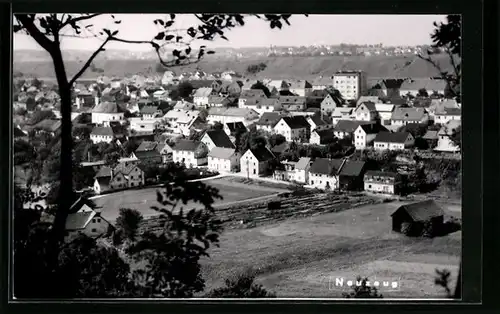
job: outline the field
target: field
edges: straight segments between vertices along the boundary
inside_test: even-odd
[[[113,222],[116,219],[119,212],[119,208],[131,208],[140,211],[145,218],[157,215],[157,212],[151,209],[151,206],[158,206],[156,199],[157,195],[156,192],[162,188],[148,188],[137,190],[130,190],[99,196],[94,199],[94,201],[98,207],[102,208],[102,216]],[[225,206],[247,200],[265,198],[286,191],[284,188],[266,186],[252,185],[239,182],[230,178],[219,178],[204,181],[205,183],[218,189],[224,199],[215,201],[215,206]],[[195,204],[189,204],[185,206],[195,206]]]
[[[257,75],[261,78],[271,78],[278,79],[282,78],[311,79],[319,76],[331,75],[338,70],[353,69],[366,71],[368,77],[430,77],[440,75],[431,65],[415,56],[374,56],[370,57],[356,56],[325,56],[323,57],[264,57],[257,59],[224,60],[212,57],[195,64],[175,68],[174,70],[179,73],[200,70],[211,73],[211,72],[231,70],[244,74],[248,66],[262,62],[267,65],[266,69]],[[122,77],[135,74],[154,74],[154,68],[158,62],[154,59],[148,60],[101,60],[94,61],[97,67],[104,69],[104,73],[108,76]],[[54,77],[53,67],[51,60],[28,61],[16,60],[14,55],[14,71],[18,71],[26,75],[32,75],[43,78]],[[81,62],[69,60],[64,63],[69,74],[76,73],[81,66]],[[447,57],[443,55],[434,56],[444,70],[452,70]],[[82,78],[95,78],[100,75],[89,70],[84,73]],[[410,65],[404,66],[409,61]]]
[[[445,291],[434,285],[435,269],[449,269],[452,273],[452,285],[456,277],[461,251],[461,232],[457,232],[444,237],[431,239],[413,239],[391,232],[389,215],[402,203],[394,202],[360,207],[333,213],[323,214],[305,218],[291,219],[278,223],[245,230],[228,230],[221,237],[220,248],[211,248],[211,257],[203,260],[203,273],[209,289],[222,285],[225,278],[250,269],[257,275],[257,282],[278,293],[278,297],[341,297],[342,290],[330,288],[329,281],[336,277],[354,278],[359,275],[381,280],[398,281],[400,286],[398,291],[381,291],[385,298],[436,298],[443,297]],[[460,212],[445,209],[449,215],[460,216]]]

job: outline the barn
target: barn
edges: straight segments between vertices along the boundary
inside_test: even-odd
[[[410,236],[432,236],[443,227],[444,217],[444,211],[432,200],[426,200],[400,206],[395,212],[391,214],[392,220],[392,230]]]

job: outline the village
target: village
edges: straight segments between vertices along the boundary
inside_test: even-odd
[[[161,172],[172,164],[180,166],[195,180],[202,180],[220,190],[224,200],[216,204],[216,210],[229,229],[253,228],[289,219],[339,212],[365,206],[393,208],[386,215],[386,229],[409,236],[433,237],[437,234],[446,234],[448,211],[441,208],[443,201],[434,191],[453,190],[452,204],[460,203],[460,156],[461,100],[446,96],[446,81],[433,78],[391,78],[370,80],[363,71],[338,71],[327,77],[319,77],[315,80],[247,78],[231,71],[211,74],[201,72],[176,74],[172,70],[154,78],[136,75],[125,78],[110,78],[102,76],[94,80],[80,81],[74,86],[72,115],[75,152],[78,165],[75,170],[85,177],[76,189],[80,196],[72,207],[66,226],[68,239],[77,234],[84,233],[92,237],[100,237],[106,234],[118,216],[120,208],[134,208],[140,211],[146,221],[144,228],[154,229],[162,219],[151,208],[156,201],[156,190],[165,183]],[[22,78],[14,98],[14,134],[16,142],[48,143],[59,134],[61,125],[57,89],[35,79]],[[41,183],[49,192],[51,184],[42,178]],[[376,223],[383,221],[377,214]],[[22,168],[23,161],[15,165]]]

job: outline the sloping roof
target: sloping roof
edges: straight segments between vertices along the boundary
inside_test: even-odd
[[[258,113],[253,110],[254,109],[242,108],[222,108],[212,107],[208,109],[209,115],[213,115],[218,116],[218,115],[222,116],[245,117],[247,117],[252,114],[258,116]]]
[[[86,198],[81,196],[72,204],[70,208],[70,212],[73,213],[77,212],[79,210],[85,205],[90,206],[88,207],[93,208],[94,206],[90,200]]]
[[[316,158],[312,165],[311,164],[310,173],[325,174],[330,176],[332,175],[336,175],[342,166],[343,160],[341,159]]]
[[[327,125],[332,123],[328,117],[322,117],[318,115],[314,115],[310,117],[309,117],[316,126],[322,126]]]
[[[386,79],[381,83],[388,89],[399,89],[404,81],[403,79]]]
[[[114,102],[102,102],[95,106],[92,110],[93,113],[109,113],[107,114],[114,113],[119,113],[123,112],[122,108],[119,106]]]
[[[292,89],[299,89],[312,88],[312,84],[305,80],[294,80],[289,82],[289,88]]]
[[[235,149],[233,148],[218,147],[214,147],[209,153],[208,156],[213,158],[224,159],[228,159],[235,154]]]
[[[415,222],[423,222],[435,217],[444,216],[444,212],[441,207],[436,204],[434,200],[424,200],[426,201],[417,202],[400,206],[395,212],[390,215],[393,216],[399,211],[402,210],[406,211]]]
[[[96,212],[92,211],[88,211],[90,212],[85,212],[73,213],[68,215],[66,220],[65,229],[69,231],[76,230],[80,230],[85,228],[90,221],[96,214]]]
[[[375,102],[370,101],[367,101],[359,103],[358,108],[362,105],[363,105],[371,112],[377,111],[375,104]]]
[[[33,126],[34,129],[38,129],[43,130],[49,132],[56,132],[61,126],[61,122],[60,120],[46,119],[39,122]]]
[[[158,112],[159,109],[158,106],[151,106],[147,105],[143,107],[142,108],[140,111],[142,114],[153,114],[157,112]]]
[[[125,175],[129,175],[137,166],[135,164],[131,164],[119,163],[114,169],[114,173],[117,174],[117,173],[121,173]]]
[[[158,143],[153,141],[142,141],[140,145],[139,145],[135,151],[135,152],[148,151],[155,150]]]
[[[261,97],[262,98],[266,97],[264,91],[259,89],[251,89],[249,90],[243,90],[240,95],[240,99],[245,99],[257,97]]]
[[[372,124],[375,122],[367,121],[361,121],[343,120],[339,120],[337,124],[334,128],[335,131],[338,131],[350,133],[354,132],[358,127],[359,125],[366,124]]]
[[[264,113],[263,113],[259,120],[256,123],[256,125],[267,125],[273,127],[281,120],[282,116],[280,113],[276,112],[266,112]]]
[[[218,96],[210,96],[208,99],[208,103],[219,104],[228,104],[230,101],[226,98],[228,97]]]
[[[312,81],[312,85],[315,86],[333,86],[333,80],[329,77],[319,77],[317,78],[316,78]]]
[[[309,165],[311,161],[311,158],[307,157],[301,157],[297,163],[295,168],[298,170],[306,170]]]
[[[228,128],[231,134],[232,134],[238,130],[246,130],[246,128],[243,122],[228,122],[230,123],[226,123],[226,125]]]
[[[344,176],[357,177],[361,175],[363,171],[365,166],[365,162],[364,161],[360,161],[346,160],[341,169],[339,174],[340,176]]]
[[[380,103],[380,100],[378,96],[361,96],[358,100],[356,104],[356,106],[358,106],[362,103],[367,102]]]
[[[210,130],[206,131],[206,136],[207,136],[212,140],[216,147],[231,148],[231,149],[236,147],[234,145],[231,141],[228,135],[221,129],[218,129],[214,130]]]
[[[97,127],[97,126],[92,129],[91,135],[106,136],[114,136],[115,134],[115,133],[111,127]]]
[[[193,97],[206,97],[210,96],[213,90],[211,87],[204,87],[197,89],[193,95]]]
[[[201,143],[200,141],[186,140],[182,139],[178,141],[173,148],[173,150],[180,151],[194,151],[198,148]]]
[[[111,177],[112,175],[112,171],[111,167],[108,166],[104,166],[100,168],[98,172],[95,176],[95,178],[107,177]]]
[[[275,154],[281,154],[287,150],[290,146],[288,142],[284,142],[280,144],[275,146],[271,149],[271,152]]]
[[[398,174],[393,172],[381,171],[368,170],[367,172],[366,170],[365,176],[369,176],[384,177],[389,177],[394,178],[398,176]]]
[[[333,138],[335,137],[333,129],[329,129],[319,130],[316,129],[312,132],[315,133],[319,136],[320,140],[324,140]]]
[[[395,106],[394,104],[386,104],[378,103],[374,105],[376,106],[375,107],[378,112],[392,112],[394,110]]]
[[[290,117],[284,117],[282,118],[285,123],[292,129],[295,129],[306,128],[310,127],[309,123],[308,123],[306,118],[303,116],[294,116]]]
[[[438,131],[432,130],[428,130],[422,138],[428,140],[434,140],[438,138]]]
[[[408,79],[404,81],[401,85],[400,90],[418,90],[423,88],[427,90],[429,93],[433,91],[441,91],[445,89],[447,84],[445,80],[440,79],[422,78],[411,78],[413,79]]]
[[[374,142],[395,143],[401,143],[401,144],[405,142],[410,134],[411,133],[405,132],[393,132],[395,133],[387,132],[382,132],[378,133],[374,140]]]
[[[461,126],[461,121],[459,120],[452,120],[450,121],[449,121],[439,130],[438,135],[452,135],[454,130]]]
[[[258,147],[260,148],[256,148],[250,149],[250,150],[255,157],[256,157],[259,162],[262,161],[266,161],[275,158],[274,154],[266,147]]]
[[[279,103],[277,99],[253,97],[254,98],[250,98],[246,101],[245,106],[271,106],[275,107]]]
[[[445,107],[440,110],[435,112],[435,115],[455,116],[461,116],[461,109],[459,108],[453,108]]]
[[[409,108],[398,107],[392,112],[391,120],[415,121],[419,121],[423,119],[425,115],[425,109],[421,108]]]
[[[281,104],[305,104],[306,100],[306,97],[298,96],[280,96],[278,99]]]
[[[358,127],[361,127],[366,134],[376,134],[380,132],[388,132],[387,128],[379,124],[362,124]]]
[[[355,108],[349,107],[336,107],[332,113],[331,116],[334,117],[341,117],[348,116],[352,114]]]

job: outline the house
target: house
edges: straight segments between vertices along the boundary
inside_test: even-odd
[[[94,183],[93,188],[95,193],[98,194],[111,190],[112,188],[110,184],[112,177],[112,171],[111,167],[107,166],[102,166],[97,173],[94,178]]]
[[[158,129],[161,125],[161,119],[157,118],[148,118],[138,117],[134,117],[132,118],[128,118],[129,126],[129,130],[137,132],[153,132]]]
[[[194,92],[193,97],[193,101],[196,106],[207,106],[209,102],[209,98],[210,96],[214,96],[216,95],[213,89],[211,88],[199,88]]]
[[[358,191],[363,189],[363,176],[365,172],[365,168],[366,164],[364,161],[360,161],[345,159],[338,173],[339,189],[345,191]]]
[[[408,108],[398,107],[393,110],[391,120],[391,124],[397,126],[401,126],[409,124],[424,124],[428,123],[429,117],[427,113],[424,108]]]
[[[353,137],[355,132],[359,125],[371,124],[375,124],[375,122],[371,121],[361,121],[343,120],[339,120],[338,122],[333,129],[335,137],[342,139],[348,137],[354,138]]]
[[[321,131],[324,130],[329,129],[333,129],[333,125],[331,119],[327,116],[318,115],[314,115],[312,116],[308,116],[306,119],[310,126],[310,130],[311,132],[315,130]]]
[[[286,161],[281,162],[279,168],[275,169],[273,175],[273,179],[283,181],[295,181],[296,166],[297,162],[290,161],[284,160]]]
[[[303,80],[298,80],[296,81],[290,81],[289,83],[288,90],[292,93],[298,96],[304,97],[308,95],[312,90],[313,89],[312,84],[307,81]]]
[[[295,169],[294,180],[295,181],[299,183],[306,184],[309,182],[309,171],[312,164],[311,158],[307,157],[301,157],[295,165]]]
[[[232,122],[228,123],[225,123],[223,129],[230,138],[233,143],[237,134],[241,134],[246,132],[248,131],[244,124],[241,122]]]
[[[163,113],[161,109],[160,110],[158,106],[154,106],[146,105],[148,106],[143,106],[140,110],[140,112],[143,118],[148,119],[152,119],[161,116]]]
[[[201,111],[192,110],[172,109],[165,114],[162,118],[168,125],[167,129],[176,134],[181,134],[185,136],[189,136],[191,130],[196,123],[200,121],[199,116]]]
[[[243,108],[245,104],[248,99],[256,98],[260,98],[262,99],[267,98],[263,90],[259,89],[251,89],[249,90],[243,90],[240,95],[239,98],[238,103],[238,107]]]
[[[135,151],[133,152],[131,157],[134,158],[134,157],[140,160],[141,164],[151,164],[155,165],[163,163],[163,157],[159,149],[164,147],[158,147],[160,143],[149,141],[142,141]]]
[[[364,178],[364,190],[368,192],[375,193],[387,194],[392,195],[398,194],[401,184],[401,179],[398,173],[378,171],[374,171],[370,170],[365,173]]]
[[[398,96],[396,97],[402,96],[401,91],[401,86],[404,81],[404,79],[386,79],[381,82],[381,89],[386,97],[391,97]]]
[[[357,107],[361,104],[367,102],[371,102],[375,104],[381,103],[380,98],[377,96],[360,96],[358,100],[356,102],[356,107]]]
[[[143,186],[145,183],[145,176],[144,172],[137,164],[133,163],[127,165],[124,163],[119,163],[112,171],[111,179],[109,185],[113,190],[118,189],[129,188]]]
[[[348,107],[336,107],[332,113],[331,114],[332,123],[335,127],[340,120],[354,120],[355,118],[354,113],[354,109],[356,108]]]
[[[437,124],[445,124],[453,120],[460,121],[461,119],[461,109],[459,108],[442,108],[442,110],[434,112],[434,123]]]
[[[208,99],[207,103],[207,107],[226,107],[231,104],[231,102],[227,97],[221,96],[209,96]]]
[[[201,139],[201,143],[202,141],[207,147],[210,152],[214,147],[226,148],[229,148],[234,149],[235,147],[233,143],[231,141],[229,137],[225,132],[224,130],[220,129],[216,129],[214,130],[207,130]]]
[[[214,147],[208,154],[208,167],[209,169],[221,172],[235,172],[239,170],[240,162],[240,155],[236,152],[234,148]]]
[[[207,122],[210,124],[214,124],[215,122],[219,122],[223,124],[234,122],[241,122],[247,126],[259,118],[259,114],[252,109],[238,108],[219,108],[213,107],[208,109],[208,113]]]
[[[311,135],[309,140],[309,144],[321,145],[325,145],[329,144],[333,142],[335,138],[334,130],[332,129],[326,129],[324,130],[315,130],[311,132]]]
[[[461,120],[451,120],[442,126],[438,133],[438,139],[436,147],[434,149],[435,151],[448,152],[453,152],[455,153],[460,152],[460,147],[453,142],[452,137],[454,133],[461,125]]]
[[[92,129],[92,130],[90,134],[90,140],[95,144],[102,142],[109,143],[119,138],[123,138],[124,137],[123,133],[119,132],[117,129],[110,126],[100,127],[102,126],[97,126]]]
[[[257,147],[259,148],[248,149],[242,156],[240,160],[240,171],[248,177],[263,176],[267,174],[269,167],[269,161],[275,158],[274,154],[266,147]]]
[[[284,115],[278,112],[265,112],[267,113],[263,113],[259,120],[255,123],[256,129],[272,133],[274,132],[274,127],[281,119]]]
[[[376,136],[380,132],[389,132],[386,128],[379,124],[363,124],[358,126],[354,133],[354,138],[353,138],[356,149],[361,150],[366,148],[372,144]]]
[[[413,147],[415,140],[411,133],[407,132],[393,132],[395,133],[387,132],[379,132],[376,136],[373,142],[375,150],[402,150]]]
[[[95,238],[101,236],[107,232],[111,225],[108,221],[101,216],[101,214],[93,210],[89,211],[86,211],[71,213],[67,216],[65,224],[65,241],[69,241],[80,234],[83,234],[89,237]]]
[[[251,109],[255,111],[260,115],[261,115],[266,112],[272,112],[280,109],[280,105],[278,99],[266,98],[262,98],[258,97],[256,98],[250,98],[239,108],[244,108]]]
[[[273,154],[277,157],[279,158],[282,154],[289,150],[290,146],[290,143],[288,142],[283,142],[282,144],[276,145],[270,149]]]
[[[103,102],[93,107],[91,114],[91,120],[93,124],[100,125],[104,125],[109,124],[110,121],[120,121],[124,120],[124,111],[117,103],[113,102]]]
[[[425,89],[430,96],[433,92],[437,92],[439,94],[443,94],[447,84],[446,80],[441,79],[423,78],[412,78],[408,79],[401,83],[400,91],[400,95],[406,95],[410,94],[416,97],[421,89]]]
[[[284,110],[289,111],[304,111],[306,108],[306,97],[298,96],[281,96],[278,98],[280,107]]]
[[[439,137],[438,132],[439,134],[439,131],[433,130],[429,130],[422,136],[422,140],[423,139],[426,141],[429,148],[435,148],[438,142]]]
[[[340,159],[316,158],[310,167],[309,176],[309,185],[313,187],[325,190],[339,190],[339,180],[338,175],[343,164],[346,160]]]
[[[420,236],[425,230],[426,225],[430,225],[433,230],[438,230],[442,227],[444,220],[444,211],[432,200],[425,200],[400,206],[396,211],[391,214],[392,222],[392,229],[393,231],[407,235],[415,235]]]
[[[205,144],[200,141],[185,140],[181,140],[176,143],[172,149],[173,151],[172,156],[174,162],[182,164],[188,168],[199,167],[207,164],[208,160],[208,155],[209,151]]]
[[[358,105],[354,111],[355,120],[358,121],[373,121],[377,120],[378,116],[378,113],[376,109],[375,103],[371,102],[363,102]]]
[[[392,114],[395,108],[395,104],[390,104],[376,103],[375,106],[377,113],[379,120],[380,118],[380,123],[383,125],[390,125],[392,116]]]
[[[321,112],[324,114],[329,115],[333,113],[337,107],[338,107],[342,106],[343,100],[339,97],[335,96],[331,93],[327,93],[327,94],[321,102],[320,104]]]
[[[310,126],[306,118],[302,116],[294,116],[290,117],[282,117],[280,121],[273,127],[274,133],[283,135],[289,143],[290,142],[294,141],[303,142],[308,141],[310,133]]]
[[[333,87],[333,81],[331,77],[326,77],[320,76],[312,81],[311,85],[313,90],[323,90],[329,87]]]
[[[50,119],[45,119],[32,126],[31,125],[31,129],[35,131],[37,134],[44,133],[53,136],[61,129],[61,122],[60,120]]]

